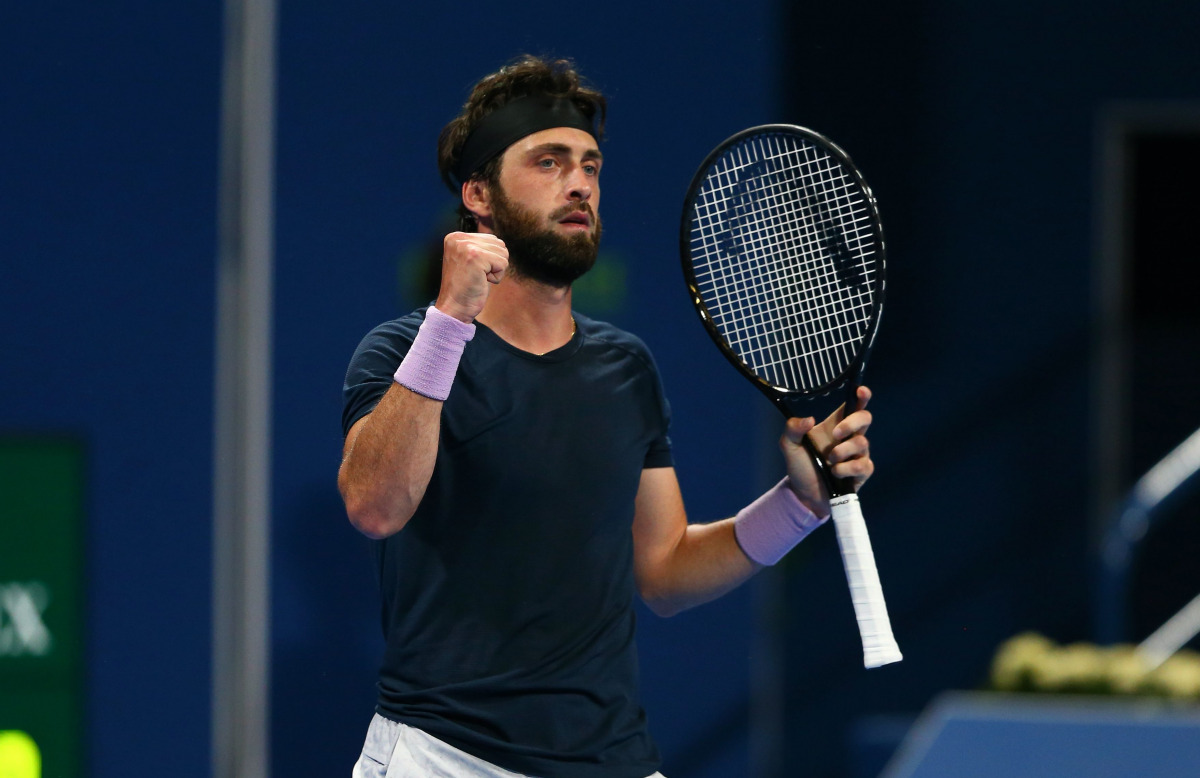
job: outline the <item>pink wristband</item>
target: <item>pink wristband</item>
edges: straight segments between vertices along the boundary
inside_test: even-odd
[[[475,333],[475,324],[463,322],[430,306],[409,351],[394,374],[394,380],[414,392],[428,398],[444,402],[448,396],[466,343],[472,339]]]
[[[736,515],[734,528],[735,536],[744,553],[756,563],[769,566],[775,564],[789,551],[815,529],[824,523],[828,518],[818,518],[803,504],[788,485],[786,477]]]

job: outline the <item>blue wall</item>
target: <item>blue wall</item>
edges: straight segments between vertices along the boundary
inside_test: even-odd
[[[813,538],[811,563],[787,570],[788,719],[789,757],[810,775],[843,776],[851,767],[853,724],[867,714],[912,714],[939,688],[975,688],[986,681],[988,663],[998,642],[1019,631],[1036,628],[1062,642],[1090,638],[1088,474],[1092,443],[1088,351],[1097,239],[1098,126],[1116,101],[1200,101],[1200,10],[1192,3],[977,3],[923,1],[877,8],[878,14],[832,4],[790,3],[788,30],[855,30],[845,39],[801,34],[785,48],[786,70],[796,76],[784,100],[787,116],[823,127],[842,142],[866,172],[880,200],[889,240],[889,304],[868,379],[878,393],[872,440],[879,472],[862,497],[905,662],[873,673],[855,672],[853,624],[846,615],[831,538]],[[1176,441],[1191,431],[1181,419]]]
[[[605,254],[619,293],[594,299],[594,312],[642,334],[657,355],[674,409],[678,471],[693,519],[733,513],[776,471],[773,412],[715,355],[679,286],[676,237],[680,200],[696,164],[717,141],[749,124],[790,120],[830,134],[860,163],[880,198],[889,238],[891,302],[868,378],[875,391],[877,476],[863,497],[906,662],[865,674],[832,533],[819,535],[766,581],[780,584],[785,616],[767,628],[784,642],[789,774],[847,775],[852,724],[866,713],[916,713],[937,690],[978,685],[995,644],[1019,629],[1038,628],[1063,641],[1086,634],[1087,321],[1092,254],[1095,120],[1112,99],[1200,99],[1200,10],[1164,0],[1127,11],[1120,3],[912,4],[865,9],[764,1],[736,6],[674,2],[512,12],[485,5],[282,3],[279,67],[273,574],[273,759],[278,775],[346,774],[370,714],[381,639],[366,543],[346,524],[336,492],[341,377],[352,349],[368,328],[414,303],[402,280],[453,202],[436,177],[433,141],[477,77],[522,51],[568,55],[611,97],[604,188]],[[109,8],[81,2],[10,4],[0,15],[0,203],[0,431],[69,433],[88,445],[88,760],[91,776],[209,775],[211,457],[217,145],[221,21],[217,4],[128,1]],[[665,622],[642,612],[640,631],[647,706],[672,778],[744,775],[749,750],[745,717],[758,582],[717,603]]]
[[[6,4],[0,18],[0,227],[0,431],[63,434],[81,439],[86,446],[87,760],[94,776],[155,775],[163,764],[193,765],[179,774],[208,773],[211,552],[211,481],[217,129],[220,17],[216,4],[50,2]]]

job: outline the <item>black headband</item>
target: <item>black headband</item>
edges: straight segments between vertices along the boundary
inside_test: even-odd
[[[452,172],[459,185],[467,180],[490,160],[502,153],[517,140],[539,131],[559,127],[570,127],[595,135],[593,123],[571,99],[544,95],[528,95],[513,100],[484,117],[465,141],[459,159]]]

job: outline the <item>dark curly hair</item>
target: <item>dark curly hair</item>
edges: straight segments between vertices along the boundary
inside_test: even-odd
[[[473,88],[460,113],[443,128],[438,138],[438,166],[443,181],[452,192],[459,193],[452,174],[468,138],[484,117],[516,98],[532,95],[543,95],[569,98],[589,120],[595,121],[595,139],[602,140],[607,105],[605,97],[597,90],[587,85],[576,71],[572,62],[565,59],[552,60],[525,54],[496,72],[481,79]],[[490,186],[498,185],[501,155],[486,162],[471,178],[481,179]],[[459,215],[464,230],[476,230],[474,215],[460,204]]]

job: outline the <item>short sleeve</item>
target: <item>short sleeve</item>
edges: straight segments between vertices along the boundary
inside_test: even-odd
[[[348,367],[343,388],[343,413],[342,420],[343,436],[347,435],[353,425],[372,411],[393,383],[393,375],[414,340],[423,317],[423,310],[408,316],[380,325],[367,334],[357,347]]]
[[[647,451],[643,466],[645,468],[655,468],[674,467],[669,431],[671,411],[656,363],[646,346],[640,343],[646,363],[653,377],[654,406],[657,410],[659,425],[658,433],[652,441]]]

